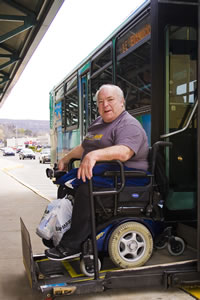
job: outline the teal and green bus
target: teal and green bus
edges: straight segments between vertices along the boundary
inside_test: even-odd
[[[200,164],[198,156],[200,149],[199,133],[200,127],[198,107],[199,83],[199,57],[200,52],[199,41],[199,0],[175,0],[153,0],[145,2],[135,11],[104,41],[84,60],[67,75],[50,93],[50,120],[51,134],[52,164],[56,163],[62,156],[82,141],[87,132],[88,127],[98,114],[95,96],[96,92],[101,85],[107,83],[112,83],[121,87],[125,94],[126,106],[127,111],[141,122],[147,134],[150,147],[156,141],[160,140],[172,142],[174,147],[165,151],[166,173],[169,179],[169,192],[166,202],[166,215],[168,219],[196,220],[200,209],[197,204],[200,200],[199,192],[200,180]]]

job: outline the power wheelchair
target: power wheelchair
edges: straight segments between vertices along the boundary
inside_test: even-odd
[[[103,176],[107,177],[114,178],[114,188],[95,189],[91,180],[88,181],[89,187],[91,215],[91,223],[92,235],[82,244],[82,252],[80,258],[80,270],[87,276],[94,276],[97,278],[103,261],[106,256],[109,256],[114,265],[121,268],[130,268],[142,266],[148,261],[152,254],[154,248],[161,249],[167,246],[168,250],[171,255],[178,255],[182,254],[185,248],[185,244],[183,240],[175,235],[172,226],[166,226],[164,219],[164,203],[167,191],[167,184],[165,174],[158,171],[161,156],[162,148],[172,146],[170,142],[157,141],[149,150],[149,168],[148,172],[138,170],[134,171],[125,171],[123,164],[119,161],[112,161],[108,163],[119,165],[117,171],[105,171]],[[126,178],[148,178],[148,184],[141,186],[126,186]],[[59,171],[55,168],[46,170],[47,176],[55,181],[65,173]],[[60,185],[58,189],[58,198],[64,197],[67,192],[65,185]],[[69,165],[69,169],[71,169],[75,160],[72,160]],[[102,161],[97,163],[103,163]]]

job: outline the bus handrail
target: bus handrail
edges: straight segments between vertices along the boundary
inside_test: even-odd
[[[188,128],[190,123],[197,108],[198,104],[198,99],[197,99],[191,113],[189,118],[185,126],[184,128],[183,126],[183,128],[173,132],[161,135],[160,138],[165,138],[175,135],[184,131]]]

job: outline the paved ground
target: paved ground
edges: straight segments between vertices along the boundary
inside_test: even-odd
[[[32,291],[29,285],[22,261],[20,225],[19,220],[21,216],[30,232],[33,248],[33,252],[34,254],[43,252],[44,248],[39,237],[35,233],[35,229],[48,202],[42,197],[8,175],[5,171],[6,168],[11,170],[11,164],[7,160],[5,166],[5,159],[0,158],[0,228],[0,254],[0,299],[5,300],[36,300],[45,299],[42,294]],[[111,290],[100,294],[96,294],[81,296],[70,296],[70,299],[84,299],[82,300],[95,299],[132,300],[185,300],[195,299],[179,289],[171,289],[166,291],[154,289],[144,291],[138,290],[128,290],[122,289],[117,291]]]

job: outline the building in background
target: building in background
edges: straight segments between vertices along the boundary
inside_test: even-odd
[[[37,137],[24,137],[18,138],[14,137],[6,139],[6,145],[3,146],[5,146],[14,148],[30,146],[35,146],[39,145],[42,147],[49,147],[50,145],[50,136],[49,134],[45,134]]]

